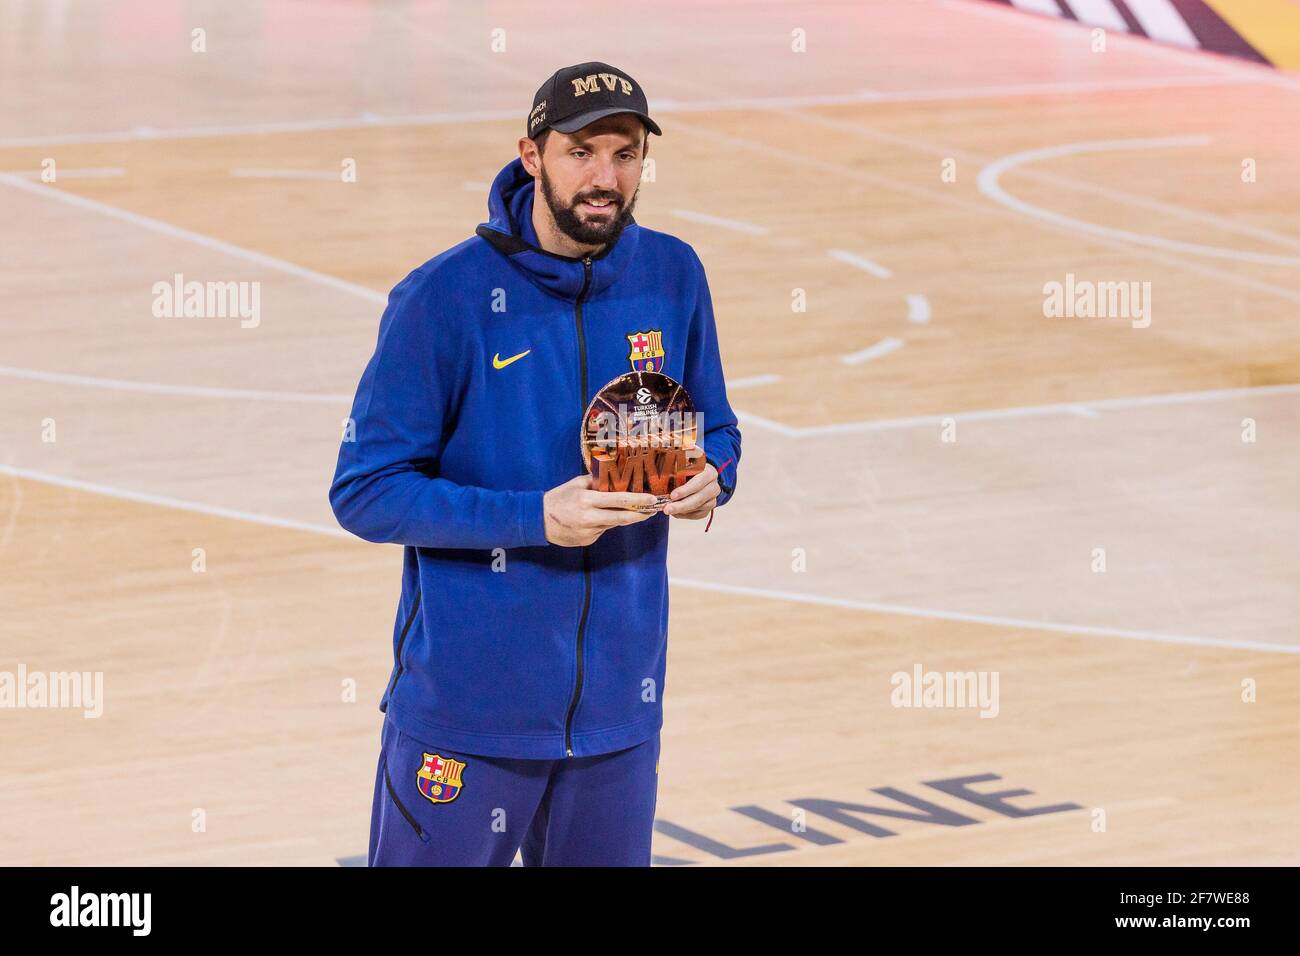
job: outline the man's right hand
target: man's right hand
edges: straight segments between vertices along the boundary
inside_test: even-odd
[[[591,475],[582,474],[546,492],[543,500],[546,535],[550,543],[565,547],[578,547],[592,544],[609,528],[642,522],[656,513],[652,511],[640,512],[625,509],[654,506],[657,499],[651,494],[591,491]]]

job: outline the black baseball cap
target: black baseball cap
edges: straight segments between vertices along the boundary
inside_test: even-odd
[[[526,137],[533,138],[549,127],[564,133],[572,133],[603,117],[620,113],[633,113],[639,117],[650,133],[662,135],[660,128],[649,116],[647,100],[639,84],[624,72],[602,62],[592,61],[560,69],[538,89],[526,125]]]

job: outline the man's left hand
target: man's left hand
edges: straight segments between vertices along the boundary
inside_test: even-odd
[[[671,492],[669,503],[665,505],[663,512],[673,517],[696,520],[706,518],[714,509],[718,497],[721,491],[718,481],[718,470],[711,464],[706,463],[704,470]]]

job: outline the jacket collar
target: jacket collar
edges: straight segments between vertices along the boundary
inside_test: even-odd
[[[489,196],[489,221],[479,225],[475,233],[486,240],[537,286],[558,297],[576,301],[583,288],[585,273],[583,259],[553,254],[540,248],[532,222],[535,181],[524,168],[520,159],[516,158],[501,170],[493,182]],[[634,218],[627,224],[616,244],[591,257],[591,277],[586,294],[587,299],[611,287],[627,267],[635,253],[640,229]]]

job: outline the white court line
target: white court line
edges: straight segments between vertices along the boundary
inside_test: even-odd
[[[235,512],[228,509],[217,509],[197,504],[192,510],[201,511],[270,524],[287,527],[297,527],[303,530],[322,532],[333,536],[350,537],[339,529],[283,521],[249,513]],[[703,582],[685,582],[678,579],[673,579],[676,583],[680,583],[686,586],[708,587],[720,590],[729,589],[729,586],[721,585],[709,585]],[[183,506],[187,504],[176,499],[159,498],[151,496],[153,503],[165,504],[170,507]],[[1260,649],[1278,650],[1286,652],[1293,652],[1293,649],[1266,644],[1259,645]],[[1110,632],[1115,635],[1141,637],[1145,632],[1117,632]],[[79,482],[74,485],[69,485],[83,487],[87,490],[98,490],[104,486],[93,486]],[[773,423],[781,431],[788,433],[793,433],[797,431],[779,423]],[[45,480],[37,473],[32,472],[22,475],[35,480]],[[150,131],[150,137],[164,136],[169,135],[168,131],[156,131]],[[65,479],[59,479],[54,476],[45,476],[46,478],[53,479],[55,483],[67,483],[71,480]],[[1098,629],[1077,629],[1077,633],[1099,633]],[[119,497],[128,497],[133,496],[137,493],[117,491]],[[7,466],[0,466],[0,471],[6,471],[10,473],[17,473],[17,469],[12,469]],[[782,592],[756,592],[766,596],[773,596],[778,595]],[[1169,639],[1162,635],[1152,635],[1150,639],[1163,640]],[[1013,621],[1016,619],[991,618],[987,621]],[[373,116],[365,120],[366,125],[378,121]],[[938,616],[950,617],[949,612],[934,612]],[[1243,389],[1235,391],[1248,392],[1255,392],[1268,390]],[[513,111],[506,115],[504,111],[501,118],[513,118]],[[1068,625],[1047,625],[1057,629],[1068,627]],[[209,132],[195,132],[193,135],[213,135]],[[131,133],[128,138],[136,138],[141,134]],[[102,493],[114,493],[115,489],[108,489]],[[920,609],[901,609],[916,612]],[[1290,391],[1289,387],[1283,386],[1281,388]],[[821,599],[813,598],[811,599],[820,602]],[[893,607],[888,605],[882,605],[879,607]],[[237,254],[245,250],[236,250]],[[303,124],[292,124],[300,127]],[[338,128],[332,126],[322,128]],[[807,596],[798,596],[807,599]],[[969,415],[963,415],[962,417],[969,417]],[[325,275],[326,279],[332,278]],[[1227,79],[1221,82],[1229,82]],[[788,104],[789,100],[783,101]],[[1258,80],[1264,82],[1268,80]],[[318,124],[313,124],[320,128]],[[71,140],[76,142],[81,140]]]
[[[140,503],[277,527],[328,535],[333,537],[352,538],[350,534],[342,529],[204,504],[197,502],[112,487],[4,464],[0,464],[0,473],[38,482]]]
[[[1264,642],[1246,641],[1113,628],[1074,625],[1043,621],[958,612],[822,596],[782,590],[716,583],[670,577],[670,583],[679,587],[872,612],[894,615],[1047,631],[1074,635],[1111,637],[1145,641],[1293,654],[1300,654],[1300,645],[1281,645]]]
[[[1244,84],[1252,82],[1250,77],[1233,77],[1216,74],[1200,74],[1195,76],[1140,79],[1007,84],[890,92],[864,89],[860,92],[871,102],[920,102],[946,100],[961,100],[993,97],[1122,91]]]
[[[1017,173],[1039,183],[1054,185],[1107,198],[1119,203],[1157,211],[1192,221],[1212,224],[1219,229],[1264,240],[1300,250],[1300,237],[1283,234],[1254,225],[1204,211],[1158,200],[1147,196],[1137,195],[1095,183],[1023,166]],[[995,158],[909,136],[888,133],[857,121],[837,119],[818,114],[795,111],[781,111],[778,115],[791,118],[799,122],[841,131],[869,142],[898,145],[942,158],[953,158],[976,166],[988,163]]]
[[[931,309],[930,304],[926,296],[922,294],[907,294],[906,298],[908,306],[908,321],[921,324],[928,323],[931,318]]]
[[[771,589],[707,582],[670,576],[669,583],[678,587],[895,615],[1048,631],[1075,635],[1114,637],[1145,641],[1295,654],[1300,652],[1300,647],[1274,644],[1075,625],[996,616],[990,616],[830,597]],[[264,525],[349,539],[354,536],[340,528],[295,521],[76,480],[37,471],[0,464],[0,473],[38,482],[140,503]]]
[[[1267,265],[1300,266],[1300,257],[1252,252],[1169,239],[1158,236],[1118,229],[1073,218],[1026,202],[1010,195],[999,185],[999,177],[1008,170],[1042,159],[1116,150],[1173,148],[1208,144],[1210,140],[1206,135],[1153,139],[1126,139],[1064,144],[1012,154],[993,161],[980,170],[977,180],[979,191],[996,202],[1028,216],[1092,234],[1193,255],[1230,259]]]
[[[123,167],[93,167],[62,169],[55,167],[53,183],[65,179],[106,178],[115,178],[125,176],[128,171]],[[0,175],[20,176],[32,180],[39,180],[43,175],[42,171],[32,170],[8,170],[0,172]]]
[[[875,276],[884,279],[892,278],[893,273],[890,269],[871,260],[843,249],[829,249],[826,254],[833,259],[855,267]]]
[[[865,420],[800,427],[757,416],[735,409],[737,417],[744,423],[788,437],[803,438],[835,434],[880,431],[941,425],[948,419],[959,421],[985,421],[1014,418],[1059,415],[1094,417],[1097,410],[1133,408],[1207,402],[1278,395],[1300,394],[1300,383],[1164,394],[970,411],[892,419]]]
[[[704,138],[732,144],[759,154],[766,160],[780,160],[829,173],[833,175],[868,183],[900,193],[986,215],[991,211],[1008,218],[1021,221],[1016,212],[978,200],[969,200],[913,185],[897,178],[874,174],[850,165],[832,162],[771,145],[720,132],[709,127],[679,123],[678,128]],[[1190,260],[1186,257],[1170,256],[1160,252],[1102,236],[1089,236],[1091,240],[1111,249],[1157,261],[1176,269],[1216,278],[1223,282],[1268,293],[1291,302],[1300,302],[1300,292],[1247,277],[1232,271]],[[1049,228],[1077,238],[1079,230],[1038,219]]]
[[[0,365],[0,377],[10,377],[50,383],[100,388],[118,391],[139,392],[199,397],[262,400],[329,404],[350,403],[354,397],[349,395],[181,385],[143,382],[28,369]]]
[[[244,124],[165,128],[138,126],[128,130],[82,133],[71,133],[1,139],[0,147],[17,147],[212,137],[356,129],[380,126],[435,125],[512,120],[518,118],[518,110],[497,110],[493,111],[454,111],[386,116],[367,113],[354,117],[341,117],[312,120],[275,121]]]
[[[255,262],[378,302],[387,302],[384,294],[196,233],[46,186],[30,183],[18,177],[0,175],[1,183],[48,197]],[[757,427],[789,437],[802,437],[841,432],[868,431],[933,424],[947,417],[971,420],[1053,414],[1076,414],[1081,403],[1060,404],[970,412],[905,419],[850,422],[810,427],[796,427],[737,410],[737,415]],[[1252,394],[1289,393],[1300,386],[1282,385],[1192,393],[1181,393],[1125,399],[1102,400],[1086,403],[1093,407],[1133,407],[1144,404],[1163,404],[1184,401],[1215,400],[1222,397]],[[728,136],[726,139],[753,145],[750,141]],[[807,157],[798,156],[801,161],[809,161]],[[1280,293],[1287,290],[1268,288]]]
[[[371,302],[386,303],[388,298],[386,294],[260,253],[154,219],[45,185],[30,182],[18,176],[0,175],[0,183],[43,197],[148,229],[166,236],[182,240],[359,297]]]
[[[750,413],[744,412],[738,409],[733,409],[739,421],[749,425],[753,425],[761,429],[788,437],[800,437],[800,429]]]
[[[1191,221],[1207,223],[1219,229],[1300,250],[1300,238],[1280,233],[1244,222],[1239,222],[1211,213],[1125,192],[1097,184],[1021,167],[1020,174],[1043,183],[1062,185],[1074,190],[1104,197],[1120,203],[1161,212]]]
[[[853,353],[840,356],[840,361],[845,364],[854,365],[859,364],[885,356],[903,347],[905,343],[900,339],[893,337],[887,337],[868,347]]]
[[[1184,76],[1027,84],[1006,84],[981,87],[887,91],[863,90],[850,93],[689,101],[653,98],[649,103],[651,110],[665,113],[738,110],[789,109],[888,102],[923,102],[931,100],[970,99],[1016,95],[1042,95],[1242,84],[1254,82],[1256,78],[1204,73]],[[54,134],[0,139],[0,148],[80,144],[339,130],[391,126],[454,125],[518,120],[518,109],[501,110],[453,111],[383,115],[367,112],[354,117],[345,117],[170,128],[139,126],[127,130]]]
[[[683,209],[672,209],[672,214],[677,217],[686,220],[715,226],[744,234],[761,236],[770,233],[768,228],[741,221]]]
[[[782,379],[780,375],[772,374],[763,374],[759,375],[725,381],[725,387],[729,390],[746,388],[779,383]]]
[[[10,482],[12,488],[13,496],[12,503],[5,521],[4,532],[0,537],[0,548],[8,547],[12,539],[12,533],[23,504],[23,493],[21,484],[14,480]]]
[[[155,383],[45,371],[0,365],[0,377],[10,377],[50,383],[101,388],[118,391],[139,392],[199,397],[223,398],[329,404],[347,404],[353,402],[354,396],[345,394],[311,393]],[[726,387],[731,390],[774,384],[781,381],[781,375],[764,374],[745,378],[740,378],[726,382]]]
[[[264,168],[233,168],[229,172],[232,177],[238,178],[261,179],[306,180],[322,180],[343,182],[341,171],[319,170],[272,169]]]

